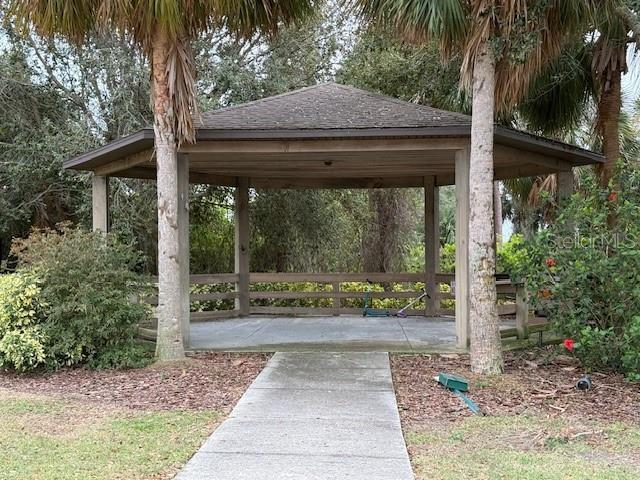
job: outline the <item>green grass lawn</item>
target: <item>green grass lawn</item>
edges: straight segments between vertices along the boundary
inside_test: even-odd
[[[407,443],[410,449],[415,472],[419,479],[495,479],[542,480],[561,479],[584,480],[603,479],[620,480],[640,478],[640,428],[636,425],[617,423],[602,424],[565,419],[552,419],[528,416],[505,416],[501,417],[473,417],[453,423],[438,422],[427,428],[414,429],[406,433]]]
[[[221,416],[214,412],[140,412],[58,400],[40,396],[20,394],[0,389],[0,480],[105,479],[156,479],[169,478],[188,460],[221,420]]]

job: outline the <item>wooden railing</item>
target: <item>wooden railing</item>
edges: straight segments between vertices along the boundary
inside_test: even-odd
[[[250,313],[270,315],[321,315],[362,314],[368,280],[375,284],[404,285],[404,289],[393,291],[372,291],[368,293],[370,299],[406,299],[407,304],[421,293],[415,284],[424,282],[424,273],[250,273]],[[238,312],[230,301],[238,298],[239,294],[234,289],[238,279],[238,274],[195,274],[190,276],[192,291],[190,298],[195,311],[191,315],[192,321],[204,321],[237,316]],[[528,308],[524,286],[507,280],[497,280],[498,310],[501,316],[515,316],[517,337],[524,338],[528,337]],[[437,316],[455,316],[454,302],[455,298],[452,286],[454,274],[436,274],[436,280],[440,287],[436,298],[425,300],[435,302]],[[313,283],[314,290],[276,290],[276,284]],[[285,306],[272,303],[321,299],[323,306]],[[421,309],[415,308],[406,311],[407,315],[424,315],[424,303]],[[204,285],[214,286],[219,291],[197,292]],[[360,283],[356,291],[344,289],[344,284]],[[207,302],[218,302],[216,309],[207,309]],[[152,304],[157,304],[157,297],[151,297],[146,300]],[[397,309],[389,308],[390,313],[396,313]],[[359,300],[357,307],[353,300]]]

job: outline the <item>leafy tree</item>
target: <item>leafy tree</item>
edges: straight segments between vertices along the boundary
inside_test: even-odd
[[[361,88],[409,101],[432,106],[438,108],[469,113],[470,107],[467,97],[458,88],[460,64],[459,55],[443,63],[437,43],[433,41],[418,45],[404,43],[398,39],[393,30],[379,25],[368,25],[363,28],[353,49],[345,58],[337,75],[337,80]]]
[[[159,297],[157,355],[160,360],[181,359],[184,355],[180,318],[184,315],[176,282],[180,275],[178,256],[177,206],[171,194],[177,190],[177,148],[180,143],[195,141],[195,133],[193,116],[196,106],[195,79],[195,64],[190,42],[199,34],[214,25],[248,36],[261,29],[275,31],[281,21],[292,21],[308,13],[312,5],[306,0],[288,0],[275,2],[246,0],[230,2],[222,1],[217,2],[169,0],[154,2],[117,3],[101,0],[65,2],[42,2],[38,0],[10,0],[8,10],[12,19],[26,28],[31,24],[42,34],[51,37],[59,34],[80,42],[97,28],[116,29],[129,36],[145,53],[151,66],[151,96],[153,108],[157,172],[159,251]]]
[[[86,214],[82,207],[87,185],[82,176],[61,170],[62,162],[74,153],[78,147],[90,144],[93,139],[79,126],[80,118],[70,106],[69,101],[48,83],[34,84],[30,79],[34,73],[21,49],[13,47],[0,56],[0,186],[0,259],[6,258],[12,237],[26,235],[32,226],[51,227],[64,220],[82,221]]]
[[[194,198],[190,203],[190,271],[196,273],[222,273],[234,271],[234,243],[233,192],[228,188],[221,188],[203,185],[199,185],[192,189]]]
[[[277,191],[266,190],[257,192],[251,204],[252,246],[252,267],[260,271],[355,271],[362,270],[363,226],[368,218],[366,197],[362,192],[346,190],[283,190]]]
[[[381,189],[369,190],[368,197],[371,220],[368,224],[365,233],[363,249],[364,253],[364,265],[365,271],[378,272],[404,271],[409,245],[416,242],[414,237],[416,218],[411,216],[418,210],[418,205],[423,203],[418,201],[417,190]]]

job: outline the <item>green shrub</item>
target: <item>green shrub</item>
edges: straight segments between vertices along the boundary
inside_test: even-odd
[[[526,273],[527,266],[529,262],[529,255],[526,248],[526,243],[523,235],[519,234],[512,234],[508,241],[500,244],[497,249],[496,266],[497,273],[505,273],[509,275],[512,280],[521,280]]]
[[[595,177],[583,178],[582,193],[575,194],[554,225],[542,231],[527,249],[529,260],[528,286],[535,306],[546,311],[557,330],[563,335],[574,339],[576,353],[589,368],[610,368],[626,373],[629,378],[638,378],[640,351],[640,224],[640,170],[636,167],[627,166],[624,176],[618,176],[620,192],[600,188]]]
[[[0,366],[5,367],[11,367],[18,371],[26,371],[37,367],[46,362],[45,346],[46,338],[40,326],[43,316],[44,307],[41,303],[39,298],[41,289],[35,276],[27,274],[6,274],[0,276]]]
[[[147,348],[144,344],[140,343],[127,342],[113,347],[102,352],[89,361],[89,367],[96,369],[121,369],[140,368],[149,364],[153,355],[153,349]]]
[[[454,273],[455,271],[456,256],[455,243],[448,243],[443,246],[440,250],[440,272],[445,273]]]
[[[132,366],[138,362],[133,357],[141,351],[135,347],[136,326],[150,318],[149,306],[134,300],[149,292],[149,282],[135,271],[142,261],[140,254],[118,241],[116,237],[99,233],[86,233],[79,229],[61,228],[60,231],[45,230],[33,232],[29,238],[14,242],[12,252],[18,259],[18,278],[38,278],[30,288],[35,302],[42,308],[29,310],[35,311],[28,335],[17,335],[24,340],[18,341],[15,334],[4,335],[1,343],[6,342],[13,359],[9,362],[17,369],[31,369],[41,364],[54,368],[88,362],[93,366],[108,367]],[[23,316],[14,314],[8,317],[14,332],[22,328]],[[12,311],[11,299],[3,295],[0,299],[0,311]],[[118,350],[130,360],[124,361]],[[44,349],[39,351],[35,344],[40,344]]]

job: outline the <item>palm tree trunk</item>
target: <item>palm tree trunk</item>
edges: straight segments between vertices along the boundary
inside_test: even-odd
[[[494,126],[495,62],[490,46],[485,42],[479,49],[475,61],[473,75],[473,92],[471,144],[470,179],[469,257],[470,265],[470,346],[471,368],[474,373],[490,374],[501,373],[503,369],[503,362],[496,301],[495,273],[494,222],[493,202],[494,198],[493,146]]]
[[[170,94],[167,67],[170,48],[170,40],[167,34],[160,29],[155,30],[152,46],[152,99],[154,114],[154,126],[157,172],[158,244],[158,272],[159,278],[157,343],[156,348],[156,357],[161,361],[170,361],[184,358],[184,348],[181,330],[180,275],[179,254],[178,209],[177,147],[174,113],[170,107]]]
[[[611,178],[612,178],[616,163],[620,156],[620,148],[619,125],[621,110],[621,71],[612,71],[608,88],[603,88],[598,106],[599,124],[603,142],[603,151],[605,158],[605,163],[599,166],[598,171],[601,186],[607,187]]]
[[[495,237],[496,245],[500,245],[502,241],[503,231],[503,223],[502,204],[500,186],[500,182],[495,180],[493,189],[494,199],[494,219]]]

